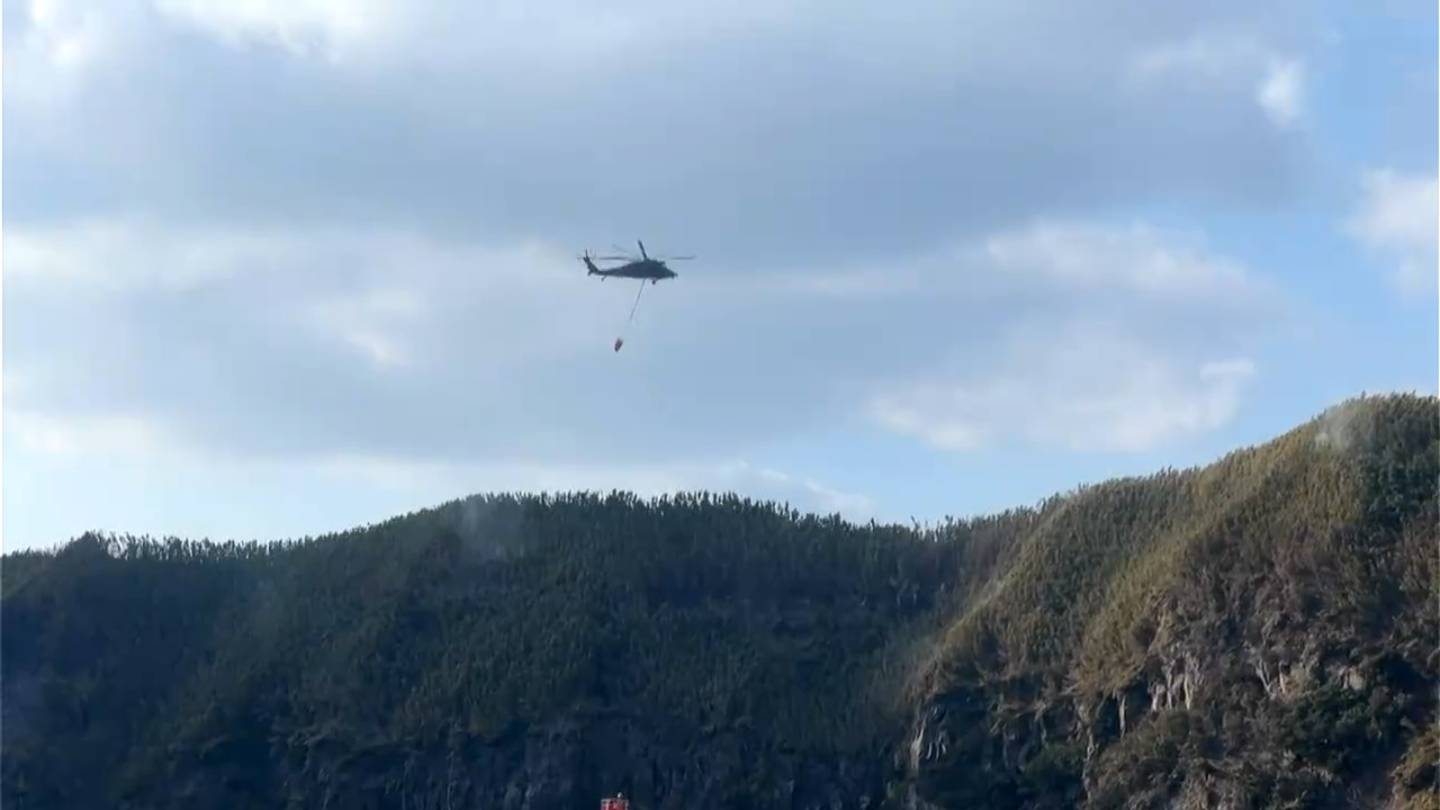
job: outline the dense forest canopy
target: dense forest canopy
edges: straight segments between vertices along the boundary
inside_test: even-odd
[[[1398,396],[1352,400],[1265,445],[1235,452],[1211,466],[1089,486],[999,515],[918,527],[856,524],[729,495],[689,494],[646,500],[626,494],[480,495],[336,535],[279,543],[216,543],[89,534],[54,549],[3,556],[3,798],[6,807],[592,807],[602,794],[625,790],[643,807],[1123,807],[1322,807],[1353,798],[1437,808],[1437,502],[1440,473],[1440,411],[1434,398]]]

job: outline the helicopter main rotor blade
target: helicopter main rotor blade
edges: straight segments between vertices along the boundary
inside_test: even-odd
[[[637,239],[637,243],[639,246],[642,258],[648,260],[648,256],[645,251],[643,241]]]
[[[695,256],[674,256],[672,257],[663,257],[659,260],[666,261],[689,260],[695,259]]]

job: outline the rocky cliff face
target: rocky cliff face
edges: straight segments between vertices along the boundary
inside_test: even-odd
[[[774,750],[742,733],[731,731],[702,735],[679,728],[656,728],[651,719],[610,711],[602,713],[578,712],[529,728],[516,728],[494,741],[456,736],[429,746],[385,744],[359,750],[323,738],[298,740],[277,759],[263,758],[246,767],[235,767],[235,751],[216,751],[208,758],[173,762],[168,777],[130,796],[126,807],[218,808],[261,805],[281,791],[295,807],[402,808],[409,810],[448,810],[452,808],[492,808],[511,810],[593,810],[601,796],[622,792],[638,807],[666,810],[758,806],[807,810],[861,810],[882,805],[888,778],[883,756],[819,757]]]
[[[1005,689],[952,691],[929,698],[921,708],[906,753],[911,807],[1136,807],[1245,808],[1259,800],[1291,806],[1432,806],[1436,797],[1433,756],[1427,773],[1407,781],[1399,768],[1408,747],[1424,747],[1424,729],[1435,726],[1434,676],[1420,672],[1406,655],[1374,649],[1309,651],[1293,664],[1276,663],[1268,688],[1254,666],[1237,659],[1203,662],[1196,659],[1163,661],[1122,691],[1081,697],[1061,692],[1003,708]]]

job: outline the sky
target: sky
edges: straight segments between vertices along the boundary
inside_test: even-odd
[[[1131,3],[759,0],[583,3],[572,0],[290,0],[18,0],[3,5],[3,548],[51,547],[89,530],[226,540],[294,538],[350,528],[481,491],[727,490],[859,520],[922,522],[994,512],[1108,478],[1204,463],[1287,430],[1360,392],[1437,391],[1437,22],[1434,2]],[[628,325],[635,284],[587,277],[576,256],[643,241],[651,253],[696,255],[646,292]]]

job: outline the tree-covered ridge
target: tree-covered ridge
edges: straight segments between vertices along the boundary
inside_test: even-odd
[[[697,495],[645,501],[623,494],[469,498],[345,534],[286,544],[208,544],[86,536],[53,553],[27,553],[6,559],[5,682],[26,687],[34,700],[5,723],[7,791],[58,791],[67,779],[49,769],[54,746],[77,741],[109,784],[72,785],[76,795],[137,795],[209,761],[269,762],[327,746],[356,751],[451,745],[457,739],[491,742],[565,712],[621,710],[658,718],[699,735],[737,729],[763,747],[831,756],[880,751],[904,727],[903,709],[890,685],[903,680],[912,639],[924,634],[950,596],[961,545],[899,527],[857,526],[738,498]],[[275,794],[271,783],[242,786],[257,802]]]
[[[855,524],[731,496],[699,494],[644,500],[623,493],[475,496],[340,534],[285,543],[217,544],[88,535],[55,550],[3,557],[3,801],[6,807],[592,807],[599,794],[625,789],[645,807],[1076,806],[1327,806],[1350,790],[1434,807],[1434,710],[1440,411],[1434,398],[1388,397],[1351,401],[1271,442],[1203,467],[1081,488],[1025,509],[928,528]]]
[[[913,763],[937,795],[960,804],[984,796],[991,806],[1013,806],[997,794],[1065,803],[1083,795],[1094,806],[1150,805],[1181,797],[1192,806],[1323,806],[1428,742],[1420,731],[1435,724],[1433,684],[1440,682],[1437,493],[1440,489],[1440,415],[1434,398],[1386,397],[1351,401],[1261,447],[1239,451],[1205,468],[1108,483],[1055,502],[1015,549],[1016,561],[988,596],[959,611],[912,690],[916,704],[948,709],[951,725],[978,724],[1020,741],[998,753],[1002,766],[982,775],[967,764],[986,760],[989,736],[948,740],[945,755]],[[1040,784],[1025,771],[1041,762]]]

